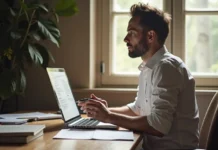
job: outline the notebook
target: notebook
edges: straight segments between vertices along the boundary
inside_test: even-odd
[[[64,68],[47,68],[47,72],[52,86],[54,92],[56,96],[57,102],[62,115],[62,119],[63,119],[66,125],[66,127],[71,128],[75,128],[82,129],[80,128],[93,129],[115,129],[119,128],[115,125],[107,123],[104,123],[94,119],[90,118],[82,118],[78,108],[71,89],[67,75]]]

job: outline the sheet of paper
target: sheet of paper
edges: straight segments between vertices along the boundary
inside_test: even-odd
[[[133,132],[131,131],[127,131],[111,130],[101,130],[97,129],[99,130],[95,130],[93,137],[93,139],[104,140],[134,140]]]
[[[88,139],[105,140],[134,140],[133,132],[132,131],[128,131],[110,130],[100,130],[98,129],[94,130],[76,129],[63,129],[57,133],[53,138],[56,139],[83,139],[87,140]]]
[[[95,131],[96,130],[91,130],[75,129],[63,129],[57,133],[53,138],[57,139],[61,138],[59,139],[92,139],[93,135]]]

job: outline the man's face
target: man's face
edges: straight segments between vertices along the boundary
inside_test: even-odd
[[[142,26],[140,24],[140,17],[139,17],[135,16],[137,17],[132,17],[129,22],[127,29],[127,34],[125,38],[124,37],[124,42],[126,42],[129,52],[129,56],[132,58],[140,57],[145,54],[148,50],[148,46],[145,33],[143,30]]]

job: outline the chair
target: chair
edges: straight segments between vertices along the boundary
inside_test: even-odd
[[[218,141],[217,143],[218,135],[218,117],[216,117],[216,120],[214,124],[213,125],[212,130],[211,128],[211,133],[209,139],[211,140],[208,140],[208,143],[207,150],[218,150]],[[216,115],[218,115],[217,113]]]
[[[208,107],[204,117],[200,131],[199,144],[199,148],[204,149],[208,149],[218,145],[217,141],[214,140],[217,140],[213,138],[217,137],[218,119],[218,92],[216,92],[211,101]]]

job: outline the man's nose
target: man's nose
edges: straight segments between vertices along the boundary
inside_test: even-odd
[[[124,43],[125,41],[127,44],[128,41],[127,34],[124,39]]]

